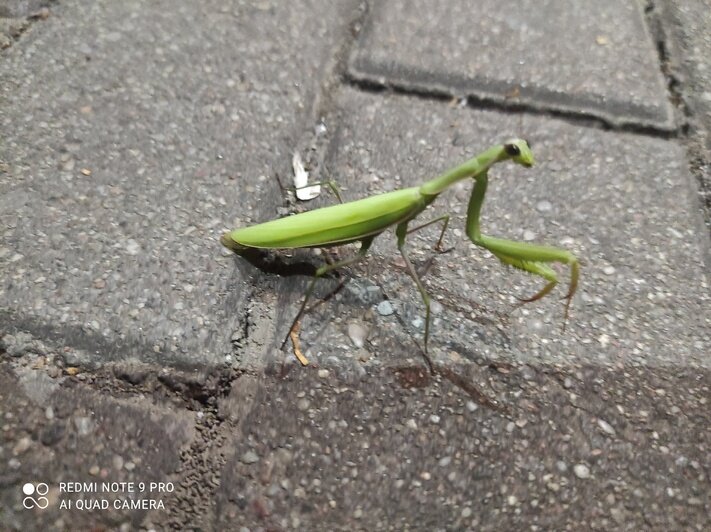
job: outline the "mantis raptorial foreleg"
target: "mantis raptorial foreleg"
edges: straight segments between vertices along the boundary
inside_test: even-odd
[[[564,330],[568,316],[570,303],[577,288],[579,273],[579,263],[576,257],[566,250],[549,246],[545,246],[519,242],[482,235],[480,229],[480,214],[488,182],[488,175],[484,173],[475,179],[474,189],[469,203],[466,230],[469,237],[473,243],[490,251],[504,263],[543,278],[549,282],[542,289],[530,298],[520,299],[521,303],[525,303],[535,301],[545,296],[555,287],[558,282],[557,273],[545,263],[556,262],[571,265],[571,278],[568,292],[565,297],[566,301],[563,323]]]
[[[361,240],[361,246],[356,255],[337,262],[323,265],[317,269],[309,284],[298,312],[291,325],[288,333],[281,345],[282,350],[289,339],[292,333],[297,326],[306,309],[307,304],[312,294],[318,279],[330,272],[344,267],[352,265],[364,259],[376,235],[372,235]],[[335,289],[340,289],[340,286]]]

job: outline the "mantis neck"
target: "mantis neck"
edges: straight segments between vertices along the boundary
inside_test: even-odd
[[[456,167],[446,172],[440,176],[425,183],[419,189],[421,194],[425,196],[436,196],[444,190],[456,182],[469,177],[476,178],[485,174],[494,163],[504,160],[508,157],[503,146],[500,145],[492,148]]]

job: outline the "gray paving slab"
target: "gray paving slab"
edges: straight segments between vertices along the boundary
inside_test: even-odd
[[[677,80],[677,88],[686,106],[687,112],[685,118],[691,124],[689,137],[689,159],[700,185],[700,196],[705,209],[705,218],[707,227],[711,232],[711,89],[711,37],[708,30],[711,24],[711,13],[707,2],[693,0],[691,1],[674,1],[661,4],[663,17],[669,37],[666,41],[670,63]]]
[[[39,15],[42,9],[46,9],[56,3],[56,0],[3,0],[3,4],[0,4],[0,18],[9,19],[21,19],[27,17]]]
[[[181,450],[195,438],[195,414],[173,408],[168,402],[153,401],[141,395],[131,395],[94,390],[86,383],[63,376],[50,377],[45,368],[25,367],[14,370],[4,363],[0,368],[0,411],[3,421],[0,449],[3,465],[0,470],[0,522],[5,530],[85,530],[100,524],[116,527],[123,523],[136,528],[149,515],[152,498],[154,507],[166,506],[168,493],[150,493],[150,482],[173,482],[181,466]],[[125,501],[147,499],[146,508],[124,506]],[[36,493],[25,493],[24,486],[29,482],[35,486]],[[92,507],[93,501],[106,501],[108,508]],[[25,501],[25,495],[34,495],[34,501]],[[104,481],[115,486],[103,487]]]
[[[523,103],[532,107],[598,116],[613,124],[642,125],[667,130],[674,129],[673,116],[658,63],[657,51],[645,25],[642,3],[607,0],[593,3],[582,0],[511,1],[487,0],[473,3],[465,0],[450,0],[436,4],[420,1],[375,2],[350,64],[350,74],[358,80],[459,96],[471,95],[483,100]]]
[[[625,368],[579,367],[571,374],[540,366],[483,368],[467,373],[465,378],[498,403],[500,410],[476,402],[447,380],[415,373],[415,368],[369,372],[367,379],[342,380],[327,371],[308,369],[293,371],[285,378],[264,379],[241,390],[239,379],[226,404],[236,405],[240,424],[230,436],[232,445],[213,498],[217,512],[183,522],[222,529],[238,524],[252,529],[317,530],[466,530],[618,530],[706,530],[709,525],[709,475],[705,461],[710,433],[708,418],[709,371],[656,368]]]
[[[0,68],[0,126],[4,134],[0,146],[0,324],[4,330],[25,329],[48,341],[54,338],[81,348],[86,363],[133,355],[166,363],[189,362],[219,363],[231,352],[228,333],[240,308],[239,299],[225,297],[229,287],[242,280],[231,278],[221,264],[219,234],[235,222],[243,204],[255,202],[256,191],[276,185],[271,175],[280,163],[288,169],[294,147],[314,130],[314,103],[342,31],[348,2],[264,2],[177,4],[170,2],[105,2],[63,3],[4,53]]]
[[[471,244],[463,232],[470,184],[464,183],[441,196],[422,220],[450,212],[453,216],[445,245],[456,247],[451,253],[435,257],[424,282],[437,304],[430,341],[431,354],[442,363],[468,363],[499,358],[566,364],[576,362],[669,365],[710,365],[709,283],[702,258],[707,243],[696,208],[694,184],[686,165],[684,147],[676,142],[627,133],[615,133],[539,117],[521,117],[455,107],[411,97],[366,94],[348,89],[340,94],[341,118],[326,165],[337,174],[347,200],[417,184],[516,134],[530,139],[538,164],[532,169],[502,164],[492,170],[481,230],[486,234],[565,247],[582,260],[581,282],[566,330],[562,333],[563,305],[555,295],[512,312],[516,298],[533,294],[544,284],[523,273],[504,267],[493,256]],[[319,307],[303,322],[301,336],[308,355],[323,365],[336,367],[402,363],[418,358],[416,343],[422,340],[424,311],[420,297],[400,260],[391,231],[376,239],[370,262],[353,269],[357,281],[333,301]],[[304,285],[276,285],[268,279],[250,301],[253,319],[285,333],[302,294]],[[408,242],[412,258],[422,268],[431,258],[437,229],[413,234]],[[270,336],[254,326],[255,346],[245,351],[244,365],[257,368],[276,353],[263,338]],[[376,306],[386,298],[397,312],[383,316]],[[565,279],[555,294],[565,295]],[[364,333],[364,347],[357,345]]]
[[[701,0],[673,1],[662,4],[664,20],[667,24],[670,39],[667,45],[673,54],[672,59],[678,63],[674,66],[684,66],[686,71],[677,71],[681,78],[685,82],[682,86],[687,103],[691,106],[693,119],[698,123],[704,126],[705,143],[708,147],[711,142],[708,138],[708,130],[711,123],[711,92],[708,88],[711,81],[709,71],[711,71],[711,37],[706,31],[711,23],[711,16],[707,3]]]

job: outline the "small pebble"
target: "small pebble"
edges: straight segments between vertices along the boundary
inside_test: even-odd
[[[615,522],[621,525],[625,522],[625,517],[624,510],[618,507],[614,507],[610,509],[610,513],[611,517],[615,520]]]
[[[357,348],[361,348],[364,346],[367,335],[367,332],[364,327],[356,323],[350,323],[348,326],[348,335],[353,343]]]
[[[440,421],[440,416],[435,414],[434,414],[430,416],[430,422],[434,424],[438,424]]]
[[[32,442],[31,438],[27,437],[23,437],[17,442],[13,448],[13,454],[18,455],[23,453],[27,451],[30,447]]]
[[[529,367],[523,367],[521,370],[521,374],[524,379],[528,381],[535,379],[535,371]]]
[[[600,419],[598,419],[598,426],[606,433],[610,435],[614,436],[616,433],[615,429],[608,423],[604,420]]]
[[[573,469],[576,476],[581,479],[585,479],[590,478],[590,470],[588,466],[584,464],[580,463],[582,464],[576,464]]]
[[[525,230],[523,233],[523,240],[526,241],[531,241],[535,240],[536,236],[534,232],[529,230]]]
[[[451,458],[450,456],[446,456],[446,457],[441,458],[438,463],[439,466],[442,467],[447,467],[451,462]]]
[[[614,267],[612,266],[607,266],[603,268],[603,273],[605,273],[607,275],[613,275],[615,272],[616,271]]]
[[[78,417],[74,419],[74,423],[78,433],[81,436],[85,436],[92,432],[93,428],[93,423],[90,417]]]
[[[462,510],[461,515],[462,518],[467,518],[471,516],[472,514],[472,510],[470,507],[466,507]]]
[[[552,210],[552,204],[548,201],[544,200],[537,203],[536,208],[539,212],[548,212]]]
[[[601,334],[598,339],[598,341],[603,348],[609,345],[610,339],[610,337],[606,334]]]
[[[381,302],[377,305],[377,312],[381,315],[386,316],[394,314],[394,308],[390,301],[385,300]]]
[[[259,457],[258,456],[254,451],[250,450],[242,454],[241,461],[246,464],[251,464],[255,463],[259,461]]]
[[[478,405],[473,401],[469,400],[466,404],[466,407],[469,412],[473,412],[477,410],[478,409]]]
[[[114,469],[119,470],[123,469],[124,465],[124,459],[119,455],[115,455],[112,460],[112,464],[114,468]]]
[[[415,420],[411,418],[407,420],[406,425],[409,428],[415,430],[418,428]]]
[[[129,239],[126,243],[125,247],[126,251],[129,255],[137,255],[140,253],[141,249],[140,245],[135,240],[131,239]]]

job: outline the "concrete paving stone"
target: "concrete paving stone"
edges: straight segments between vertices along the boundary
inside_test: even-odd
[[[683,77],[686,101],[690,104],[694,119],[702,125],[706,147],[711,146],[711,135],[709,131],[711,127],[711,91],[708,87],[711,83],[711,35],[706,31],[711,23],[711,13],[708,8],[708,3],[702,0],[686,0],[684,1],[671,1],[662,5],[665,21],[670,28],[669,34],[674,60],[679,62],[687,69]]]
[[[350,63],[351,75],[357,79],[460,96],[467,95],[500,102],[521,102],[534,107],[600,116],[612,124],[635,124],[670,130],[674,128],[673,116],[654,44],[646,27],[641,3],[610,0],[592,3],[581,0],[516,1],[484,0],[476,2],[449,0],[435,6],[424,0],[375,3]]]
[[[709,366],[711,320],[709,284],[702,257],[708,244],[696,206],[693,181],[687,169],[684,147],[675,141],[577,126],[559,120],[472,110],[400,95],[370,95],[347,89],[337,98],[342,114],[327,163],[337,174],[347,200],[417,184],[514,135],[530,139],[538,163],[529,170],[509,163],[496,166],[492,171],[481,226],[485,234],[564,247],[577,255],[582,262],[581,280],[564,333],[562,296],[567,292],[567,268],[558,268],[562,282],[551,296],[514,311],[515,297],[527,297],[543,287],[543,281],[506,267],[487,252],[470,243],[463,230],[471,184],[464,182],[442,195],[420,219],[425,221],[449,212],[452,216],[444,244],[456,247],[450,254],[435,256],[424,281],[432,297],[441,305],[433,319],[429,353],[442,363],[463,363],[502,359],[568,364],[573,362]],[[357,280],[379,286],[398,312],[386,317],[377,313],[377,302],[364,303],[346,294],[319,307],[302,322],[301,335],[304,352],[323,366],[358,368],[370,364],[401,364],[404,359],[420,360],[414,341],[422,342],[424,307],[399,255],[391,231],[375,240],[370,261],[352,269]],[[285,333],[304,289],[297,285],[291,299],[265,285],[258,296],[261,306],[280,309],[285,318],[279,326]],[[425,267],[439,230],[433,228],[410,235],[408,248],[417,267]],[[363,324],[368,331],[365,348],[359,350],[347,336],[350,323]]]
[[[166,508],[171,502],[167,494],[140,490],[139,482],[149,487],[151,482],[175,482],[181,463],[181,450],[195,437],[194,416],[141,396],[119,397],[104,390],[99,392],[75,379],[53,378],[41,370],[22,367],[12,370],[7,362],[0,365],[0,414],[2,421],[0,484],[0,521],[4,530],[76,530],[125,524],[137,528],[151,510],[121,508],[124,500],[153,499],[157,508],[159,499]],[[46,484],[47,488],[39,487],[34,495],[40,507],[23,508],[24,486],[28,482],[34,485]],[[61,488],[60,483],[91,483],[73,492]],[[76,507],[78,502],[88,504],[109,504],[108,509]],[[123,487],[102,487],[104,483],[134,483],[134,488]],[[46,502],[36,498],[45,495]]]
[[[39,12],[44,8],[48,8],[56,4],[56,0],[4,0],[0,8],[0,18],[18,18],[16,19],[27,17]]]
[[[278,200],[260,204],[255,201],[264,188],[279,192],[272,172],[281,165],[287,169],[300,138],[314,133],[314,102],[352,3],[307,1],[299,2],[204,2],[178,5],[173,2],[78,2],[55,5],[50,16],[4,53],[0,62],[0,127],[3,132],[0,156],[0,327],[4,330],[26,329],[45,339],[56,336],[82,345],[94,362],[133,355],[166,363],[220,363],[231,351],[230,336],[241,307],[242,281],[226,274],[219,233],[237,223],[235,216],[258,216],[262,207],[273,217]]]
[[[706,403],[711,383],[709,371],[641,367],[624,369],[583,366],[569,374],[550,367],[513,366],[505,373],[484,368],[466,374],[466,379],[499,403],[499,411],[476,402],[447,380],[422,374],[419,379],[403,378],[409,369],[370,371],[364,380],[343,380],[310,368],[294,370],[286,376],[261,379],[257,391],[249,385],[242,396],[237,380],[230,403],[239,407],[244,396],[251,408],[239,412],[239,429],[230,431],[231,453],[221,473],[215,500],[215,514],[205,515],[203,522],[185,522],[194,527],[300,530],[505,530],[592,529],[705,530],[709,525],[709,475],[705,464],[711,427]],[[600,429],[600,419],[616,429],[614,435]]]
[[[696,166],[696,175],[700,182],[700,194],[706,209],[706,226],[711,232],[711,38],[708,29],[711,25],[711,11],[707,2],[700,0],[690,1],[672,1],[660,5],[663,10],[663,19],[668,29],[669,37],[666,42],[674,74],[680,82],[677,87],[690,112],[686,118],[691,122],[692,126],[689,137],[691,165]]]
[[[56,0],[4,0],[0,5],[0,50],[6,49],[19,39],[23,33],[27,31],[33,21],[42,20],[50,15],[49,6],[55,4]]]

